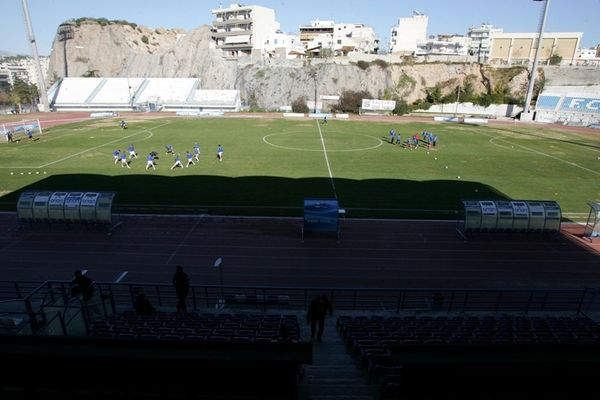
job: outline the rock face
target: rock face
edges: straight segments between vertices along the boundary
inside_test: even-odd
[[[50,59],[49,76],[51,82],[65,76],[64,52],[66,47],[68,77],[91,76],[116,77],[199,77],[202,89],[240,89],[242,100],[249,106],[269,110],[277,109],[281,106],[290,104],[300,96],[312,101],[316,95],[339,95],[346,90],[366,90],[375,98],[395,96],[410,103],[426,97],[425,89],[438,85],[443,95],[452,93],[468,79],[471,83],[475,93],[486,93],[493,89],[495,76],[486,72],[477,64],[388,64],[382,61],[369,63],[344,60],[284,60],[276,59],[232,61],[222,58],[218,50],[211,48],[211,32],[209,26],[202,26],[191,31],[176,29],[152,29],[127,23],[99,23],[94,20],[83,20],[73,27],[73,37],[65,42],[55,39]],[[522,70],[505,83],[516,98],[521,92],[526,71]]]

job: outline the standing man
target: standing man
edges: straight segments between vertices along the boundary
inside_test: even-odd
[[[178,300],[177,305],[177,312],[187,312],[186,300],[189,290],[190,285],[190,281],[189,277],[183,270],[182,266],[176,266],[176,271],[173,277],[172,282],[175,288],[176,294]]]
[[[120,149],[118,150],[113,151],[114,163],[116,165],[120,159],[120,153],[121,153]]]
[[[194,151],[195,159],[198,163],[199,162],[199,158],[201,153],[200,150],[200,145],[196,142],[194,145]]]
[[[390,143],[392,144],[394,143],[395,131],[396,130],[392,129],[389,131]]]
[[[219,144],[217,148],[217,159],[221,162],[223,158],[223,154],[224,150],[222,146]]]
[[[154,156],[151,152],[147,157],[147,163],[146,170],[147,170],[151,167],[155,170],[156,170],[154,162]]]
[[[307,316],[307,322],[311,327],[311,338],[314,339],[316,331],[317,341],[321,343],[324,328],[324,324],[327,313],[332,314],[333,312],[331,304],[326,296],[322,295],[313,299],[308,309]],[[318,326],[318,332],[317,329],[317,324]]]
[[[121,129],[126,129],[127,127],[127,125],[125,121],[123,119],[122,121],[121,119],[120,124]]]
[[[29,141],[33,140],[33,134],[31,130],[32,129],[27,129],[26,132]]]

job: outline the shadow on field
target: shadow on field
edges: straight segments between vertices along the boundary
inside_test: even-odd
[[[296,179],[279,177],[253,176],[238,178],[201,175],[173,177],[147,175],[113,176],[86,174],[53,175],[0,198],[0,204],[3,210],[14,211],[20,193],[25,190],[72,191],[114,191],[118,193],[115,204],[115,212],[205,212],[210,214],[302,216],[303,198],[334,198],[331,179],[322,177]],[[491,187],[477,182],[454,180],[421,181],[382,179],[355,180],[336,178],[334,182],[340,205],[349,211],[348,217],[448,218],[454,218],[462,209],[461,199],[509,199],[506,195]]]

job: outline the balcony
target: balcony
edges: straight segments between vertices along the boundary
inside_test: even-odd
[[[223,38],[233,36],[245,35],[249,35],[253,33],[251,28],[248,29],[243,29],[231,31],[213,31],[212,34],[213,38]]]
[[[245,18],[239,18],[234,17],[224,20],[220,20],[218,19],[213,21],[212,25],[215,27],[221,27],[233,25],[244,24],[248,24],[253,23],[253,19],[251,17]]]

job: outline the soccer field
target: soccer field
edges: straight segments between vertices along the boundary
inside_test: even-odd
[[[20,191],[26,189],[101,191],[117,191],[117,211],[162,212],[200,212],[236,215],[301,215],[303,198],[337,198],[350,216],[456,218],[462,207],[460,201],[464,199],[498,199],[557,200],[567,218],[584,220],[589,210],[586,202],[600,199],[600,134],[562,131],[547,127],[531,128],[509,125],[473,126],[455,124],[346,121],[335,120],[323,125],[312,119],[291,120],[244,118],[188,119],[171,117],[148,120],[128,120],[128,129],[122,130],[116,120],[95,120],[48,129],[34,141],[21,140],[17,143],[0,143],[0,208],[13,211]],[[422,142],[417,150],[390,144],[388,132],[393,128],[402,135],[402,141],[424,129],[439,137],[437,148],[428,150]],[[202,147],[200,161],[191,167],[171,169],[174,156],[165,154],[165,144],[172,144],[186,166],[185,151],[192,152],[195,141]],[[126,151],[132,143],[140,157],[131,161],[129,169],[114,164],[112,153],[116,150]],[[146,170],[146,157],[151,150],[158,153],[157,170]],[[216,159],[217,144],[224,147],[223,162]]]

